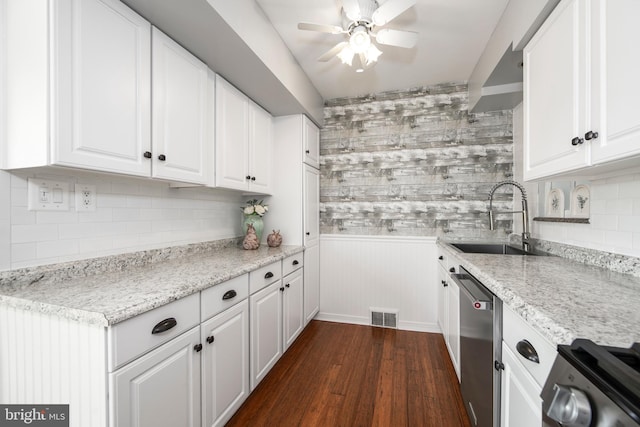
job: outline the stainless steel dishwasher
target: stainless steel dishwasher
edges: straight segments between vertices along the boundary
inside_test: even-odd
[[[451,275],[460,288],[460,338],[461,392],[470,419],[473,425],[481,427],[496,427],[500,425],[500,403],[502,320],[502,301],[493,294],[467,271],[461,265],[458,274]]]

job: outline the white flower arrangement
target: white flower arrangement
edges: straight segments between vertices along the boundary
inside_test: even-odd
[[[262,200],[258,202],[257,198],[247,202],[247,207],[241,207],[245,215],[251,215],[256,214],[260,216],[260,217],[264,216],[267,211],[268,213],[268,205],[264,205]]]

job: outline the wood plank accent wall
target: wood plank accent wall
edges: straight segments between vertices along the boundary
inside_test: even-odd
[[[461,237],[499,237],[488,230],[488,193],[494,183],[512,177],[513,162],[512,143],[512,115],[511,110],[485,113],[469,114],[467,106],[467,84],[446,83],[435,86],[381,93],[358,98],[342,98],[327,101],[324,108],[325,124],[321,132],[321,192],[320,196],[321,234],[391,235]],[[508,190],[498,196],[497,208],[511,211],[511,188],[503,187]],[[496,226],[504,233],[511,233],[513,216],[506,215],[499,218]]]

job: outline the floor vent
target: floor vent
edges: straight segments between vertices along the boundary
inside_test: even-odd
[[[374,326],[392,328],[397,329],[398,325],[398,309],[370,308],[371,314],[371,325]]]

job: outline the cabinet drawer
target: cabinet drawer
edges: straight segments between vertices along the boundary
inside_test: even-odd
[[[207,289],[201,292],[201,321],[204,321],[243,300],[248,297],[249,283],[248,273],[243,275],[232,279]]]
[[[544,384],[557,354],[556,347],[540,334],[527,324],[525,320],[506,306],[503,307],[503,340],[505,343],[525,368],[534,378],[541,387]],[[528,359],[519,352],[517,347],[519,342],[528,341],[538,354],[539,360],[539,364]]]
[[[285,276],[298,269],[303,267],[303,252],[285,258],[282,262],[282,271],[283,269],[282,275]]]
[[[108,367],[110,372],[139,356],[179,335],[183,332],[200,323],[199,306],[200,293],[196,293],[189,296],[157,308],[112,326],[108,330]],[[158,331],[153,333],[154,327],[158,327]],[[166,320],[165,326],[161,324]],[[170,321],[172,318],[175,322]]]
[[[278,280],[282,277],[282,266],[281,261],[277,261],[249,273],[249,278],[250,294],[251,294]]]

